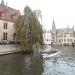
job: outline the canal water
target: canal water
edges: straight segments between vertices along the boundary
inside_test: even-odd
[[[58,46],[50,47],[51,46],[47,47],[47,50],[54,48],[60,51],[60,53],[51,57],[49,57],[43,58],[41,54],[40,56],[39,53],[37,53],[33,55],[27,55],[20,53],[11,54],[7,55],[1,55],[0,58],[0,75],[75,75],[75,47],[67,46]]]

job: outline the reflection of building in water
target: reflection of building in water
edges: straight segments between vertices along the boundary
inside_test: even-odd
[[[27,57],[26,55],[25,60],[26,67],[30,67],[29,66],[31,63],[30,57],[28,55]]]
[[[52,30],[52,44],[55,45],[72,45],[72,43],[75,43],[75,35],[74,26],[71,28],[70,29],[68,25],[67,28],[56,29],[55,23],[53,19]]]

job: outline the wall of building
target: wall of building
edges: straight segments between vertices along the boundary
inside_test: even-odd
[[[45,44],[51,44],[51,32],[44,32],[43,35],[43,39]]]
[[[7,33],[7,40],[9,41],[13,41],[13,34],[15,33],[14,22],[2,20],[0,20],[0,41],[4,40],[3,39],[3,33]],[[4,23],[7,23],[7,29],[4,29]]]
[[[75,40],[75,39],[72,33],[58,33],[60,34],[56,34],[56,36],[55,43],[61,45],[68,44],[66,45],[71,45]]]

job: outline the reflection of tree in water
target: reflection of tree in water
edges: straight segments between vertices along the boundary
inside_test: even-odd
[[[29,56],[27,58],[27,55],[25,59],[25,63],[24,74],[27,75],[42,75],[43,70],[42,59],[38,56],[34,57],[33,55]]]
[[[33,55],[29,55],[15,54],[9,54],[11,55],[7,55],[0,57],[0,75],[41,75],[43,70],[43,67],[41,61],[42,63],[42,59],[39,57],[34,57]]]

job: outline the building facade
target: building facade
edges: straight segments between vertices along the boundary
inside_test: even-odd
[[[71,28],[70,29],[68,25],[67,28],[56,29],[54,21],[53,20],[52,31],[52,44],[55,45],[73,45],[71,44],[75,43],[75,35],[74,26]]]
[[[44,30],[43,34],[43,38],[44,44],[51,45],[51,31],[48,31]]]
[[[7,42],[16,40],[15,39],[15,23],[16,19],[20,14],[21,13],[17,10],[7,6],[8,5],[5,5],[3,0],[2,0],[0,6],[0,43],[3,42]]]

